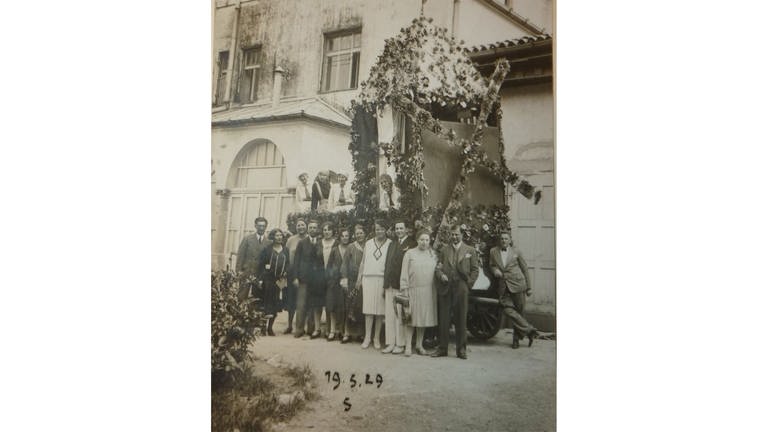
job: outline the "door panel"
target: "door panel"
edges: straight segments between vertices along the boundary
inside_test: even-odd
[[[513,193],[507,198],[510,205],[510,217],[513,228],[512,233],[513,240],[523,255],[529,267],[529,273],[532,280],[532,296],[529,302],[530,310],[550,313],[554,313],[555,303],[556,276],[555,223],[555,193],[553,172],[525,177],[531,184],[541,189],[542,197],[538,205],[517,193]]]
[[[255,232],[255,219],[261,216],[268,220],[268,229],[276,227],[285,228],[287,215],[293,210],[293,195],[288,193],[285,162],[283,156],[275,144],[266,140],[255,140],[245,146],[232,165],[227,186],[231,193],[226,218],[226,236],[224,243],[225,262],[236,265],[236,254],[240,244],[245,237]]]

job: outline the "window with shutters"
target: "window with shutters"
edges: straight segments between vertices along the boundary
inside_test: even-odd
[[[255,102],[257,99],[259,76],[261,68],[261,51],[260,47],[256,47],[243,50],[241,74],[240,77],[239,102],[246,103]]]
[[[222,51],[218,53],[217,64],[217,71],[216,88],[214,104],[216,105],[220,105],[226,102],[225,91],[226,93],[226,84],[228,69],[229,55],[229,51]]]

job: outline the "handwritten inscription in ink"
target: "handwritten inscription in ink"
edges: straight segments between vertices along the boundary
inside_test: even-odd
[[[344,375],[337,371],[326,370],[324,374],[326,376],[328,384],[331,384],[333,390],[342,389],[352,389],[352,390],[364,388],[380,388],[383,383],[383,376],[378,373],[374,375],[367,373],[364,374],[352,373],[348,376]],[[353,407],[349,396],[344,398],[342,403],[344,411],[348,411]]]

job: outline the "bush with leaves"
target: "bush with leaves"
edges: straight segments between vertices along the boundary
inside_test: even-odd
[[[235,370],[242,370],[244,362],[250,359],[248,350],[250,345],[256,340],[265,316],[259,307],[259,301],[251,297],[243,301],[239,300],[237,294],[241,286],[252,283],[252,279],[244,274],[223,270],[212,273],[211,288],[211,363],[212,373],[223,378]]]

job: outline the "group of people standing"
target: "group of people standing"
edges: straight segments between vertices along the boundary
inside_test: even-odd
[[[362,348],[374,347],[385,353],[412,355],[413,351],[421,355],[448,356],[450,323],[455,325],[456,357],[466,359],[468,293],[479,276],[480,266],[476,249],[464,243],[460,226],[451,226],[450,243],[433,247],[429,230],[421,230],[411,236],[405,221],[397,221],[393,226],[394,238],[387,237],[388,227],[381,221],[375,222],[371,239],[362,225],[336,230],[332,223],[298,219],[294,236],[276,227],[266,234],[267,220],[261,217],[256,219],[256,233],[244,239],[239,248],[236,270],[255,275],[259,283],[252,286],[252,295],[262,298],[265,313],[272,316],[267,325],[267,334],[273,336],[274,316],[284,308],[288,313],[288,325],[284,333],[311,339],[323,336],[321,320],[324,310],[326,317],[325,337],[330,341],[338,339],[344,344],[362,336]],[[500,304],[515,330],[512,347],[517,348],[521,338],[527,337],[529,346],[538,335],[537,331],[523,316],[525,297],[531,293],[529,275],[522,254],[512,246],[510,234],[502,233],[499,247],[492,248],[489,256],[492,275],[498,279]],[[424,347],[425,332],[435,327],[439,342],[437,349],[430,353]],[[386,346],[381,346],[382,327]]]

